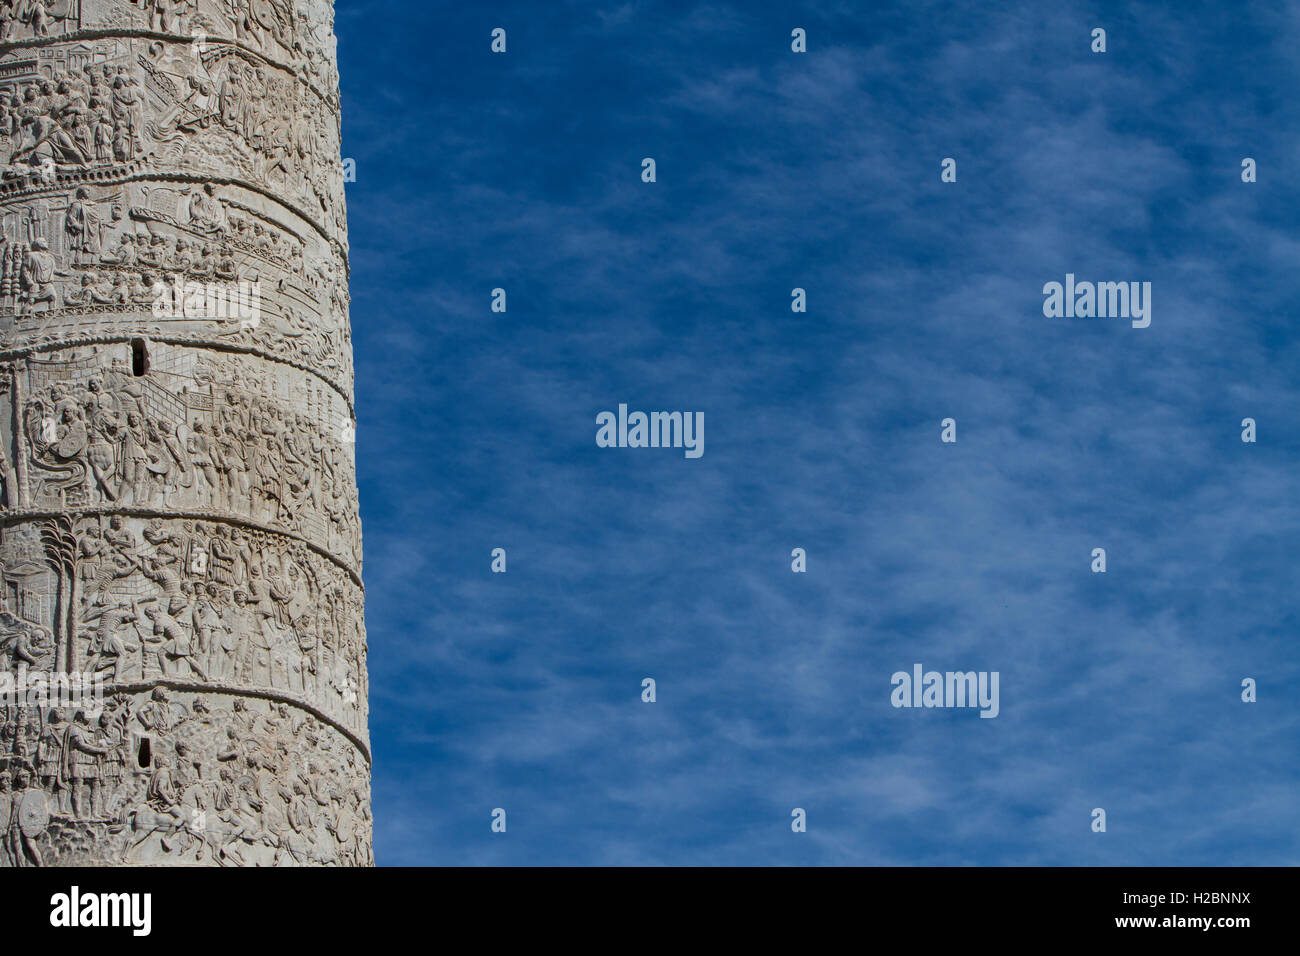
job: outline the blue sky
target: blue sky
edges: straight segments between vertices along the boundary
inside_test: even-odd
[[[1296,337],[1300,8],[1295,4],[1066,4],[432,3],[338,0],[345,154],[358,163],[348,188],[360,484],[365,540],[376,861],[382,864],[556,864],[1245,865],[1300,863],[1297,682],[1300,402]],[[920,662],[928,669],[999,671],[1001,713],[890,707],[890,675]],[[705,451],[597,448],[595,415],[618,406],[705,413]],[[1152,323],[1044,317],[1042,286],[1065,278],[1152,282]],[[1092,548],[1107,548],[1107,574],[1089,572]],[[489,573],[494,547],[507,549],[508,573]],[[492,28],[507,29],[507,54],[490,53]],[[807,289],[808,313],[790,312],[792,288]],[[793,547],[808,550],[808,573],[791,573]],[[1242,678],[1258,680],[1258,703],[1240,701]],[[808,53],[790,52],[792,28],[807,30]],[[508,312],[490,312],[492,288],[507,289]],[[1107,29],[1107,53],[1090,52],[1092,28]],[[942,158],[957,159],[957,183],[940,182]],[[943,418],[957,419],[958,442],[940,443]],[[1241,442],[1242,418],[1258,421],[1258,443]],[[793,807],[807,809],[808,832],[791,833]],[[1107,809],[1107,833],[1090,831],[1092,808]],[[493,808],[507,809],[507,833],[490,832]],[[656,158],[657,183],[641,182],[642,158]],[[1240,181],[1246,156],[1258,161],[1258,183]],[[657,702],[640,701],[645,676],[657,680]]]

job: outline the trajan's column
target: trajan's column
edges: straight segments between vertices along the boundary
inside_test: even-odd
[[[0,678],[17,690],[0,701],[0,866],[75,864],[210,865],[367,865],[372,863],[361,544],[353,448],[353,370],[348,318],[348,258],[332,0],[0,0]],[[41,677],[92,674],[105,690],[101,701],[40,693]]]

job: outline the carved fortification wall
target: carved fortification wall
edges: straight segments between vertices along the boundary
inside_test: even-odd
[[[17,690],[0,704],[0,865],[98,864],[371,864],[366,650],[354,454],[346,228],[331,0],[0,0],[0,668]],[[101,708],[33,695],[33,674],[92,674],[105,690]]]

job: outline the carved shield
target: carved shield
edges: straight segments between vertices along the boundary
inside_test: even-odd
[[[252,0],[249,4],[249,11],[252,17],[263,29],[274,30],[276,23],[275,11],[269,0]]]
[[[20,801],[18,805],[18,821],[19,827],[24,836],[33,838],[42,834],[48,825],[50,817],[44,791],[32,789],[24,792],[20,797]]]
[[[55,445],[55,454],[64,459],[72,458],[78,455],[85,449],[88,437],[84,424],[78,422],[69,426],[67,432]]]
[[[304,589],[299,589],[292,597],[288,604],[288,616],[290,620],[296,622],[302,617],[305,612],[314,608],[314,604]]]
[[[340,842],[344,844],[348,844],[353,840],[356,830],[356,818],[354,813],[349,809],[344,809],[339,816],[337,826],[337,836]]]

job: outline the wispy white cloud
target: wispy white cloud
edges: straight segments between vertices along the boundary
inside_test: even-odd
[[[867,863],[992,864],[1287,863],[1297,859],[1296,720],[1284,688],[1300,674],[1288,647],[1300,609],[1287,575],[1296,562],[1293,291],[1288,103],[1267,93],[1295,76],[1294,20],[1208,13],[1202,23],[1133,7],[1107,17],[1112,53],[1093,58],[1081,14],[1024,3],[962,17],[946,4],[809,6],[810,54],[789,54],[789,12],[748,5],[630,3],[502,12],[513,39],[506,62],[491,59],[481,16],[407,25],[440,37],[436,61],[366,47],[379,7],[339,8],[347,151],[360,158],[350,209],[375,773],[376,846],[380,863]],[[1002,715],[891,709],[888,675],[919,661],[932,668],[1001,671]],[[1153,326],[1043,319],[1041,285],[1064,276],[1154,281]],[[596,448],[595,413],[618,404],[705,411],[706,455]],[[1270,172],[1250,188],[1237,175],[1241,155],[1258,155]],[[1239,703],[1240,677],[1260,679],[1260,703]],[[1087,572],[1092,547],[1108,548],[1108,574]],[[939,159],[958,158],[958,184],[939,183]],[[790,574],[791,547],[808,548],[809,573]],[[1238,422],[1258,419],[1261,443],[1242,445]],[[939,419],[958,419],[958,444],[939,443]],[[1108,808],[1110,833],[1089,832],[1092,807]],[[659,159],[659,183],[639,182],[644,155]],[[495,806],[511,814],[507,837],[488,830]],[[487,571],[494,546],[509,551],[507,575]],[[790,833],[792,807],[809,810],[809,833]],[[808,289],[809,313],[789,312],[793,286]],[[508,313],[487,310],[496,285],[509,290]],[[642,677],[659,681],[658,703],[640,703]]]

